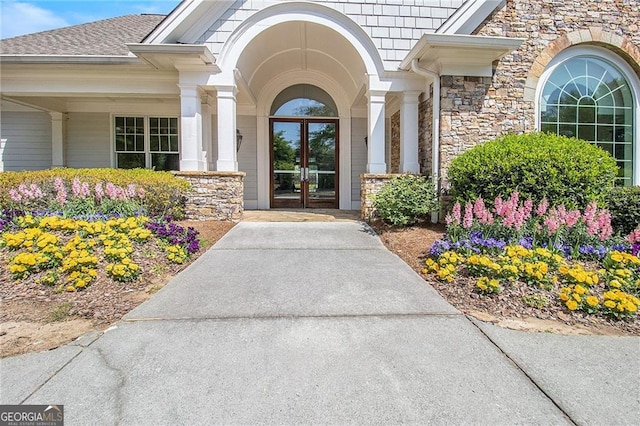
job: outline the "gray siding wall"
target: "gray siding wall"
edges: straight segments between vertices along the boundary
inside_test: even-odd
[[[111,167],[111,161],[112,155],[110,137],[111,118],[109,113],[69,113],[66,125],[66,144],[65,148],[66,162],[66,167],[83,168]]]
[[[244,182],[244,200],[257,200],[258,196],[257,181],[257,121],[255,116],[237,116],[237,127],[243,136],[243,139],[240,150],[238,153],[238,163],[239,171],[245,172],[246,176]]]
[[[359,202],[361,199],[360,188],[361,190],[361,182],[360,175],[366,172],[367,154],[367,148],[364,142],[365,137],[367,134],[367,118],[353,118],[351,131],[352,135],[351,160],[352,187],[351,191],[352,195],[351,198],[353,202]]]
[[[52,164],[51,121],[50,115],[44,112],[1,112],[0,117],[0,136],[3,144],[0,161],[3,165],[3,171],[37,170],[50,168]]]

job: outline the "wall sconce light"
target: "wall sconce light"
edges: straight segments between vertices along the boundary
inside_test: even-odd
[[[240,133],[239,129],[236,129],[236,141],[237,145],[236,146],[237,152],[239,152],[243,139],[243,135]]]
[[[366,135],[364,138],[365,147],[368,147],[368,138]]]

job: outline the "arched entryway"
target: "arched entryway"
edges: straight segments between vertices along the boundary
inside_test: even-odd
[[[237,85],[238,125],[249,144],[255,143],[255,152],[245,142],[238,157],[241,170],[247,172],[245,187],[250,196],[245,196],[246,207],[259,209],[279,207],[284,203],[292,207],[331,207],[343,209],[359,208],[359,176],[368,168],[369,158],[384,165],[384,108],[377,108],[385,96],[377,96],[373,118],[368,120],[370,80],[377,82],[383,67],[378,52],[367,35],[357,24],[339,12],[318,4],[303,2],[288,2],[267,7],[242,23],[227,40],[220,54],[219,66],[223,72],[215,78],[215,83]],[[298,116],[290,113],[276,114],[273,105],[282,106],[283,95],[289,101],[296,99],[311,99],[331,107],[331,115]],[[292,162],[276,158],[279,167],[274,167],[273,135],[291,135],[284,141],[297,155]],[[371,128],[379,134],[368,148],[381,155],[369,156],[364,141]],[[314,88],[310,96],[293,96],[290,91]],[[320,162],[320,153],[312,151],[315,144],[330,152]],[[249,117],[255,113],[255,127],[248,124]],[[235,71],[225,77],[225,69]],[[219,122],[218,127],[228,126],[226,122]],[[222,90],[216,86],[219,97]]]
[[[316,86],[304,84],[298,84],[283,90],[276,98],[272,106],[269,123],[270,167],[270,205],[274,208],[337,208],[339,204],[339,123],[336,106],[329,94]]]

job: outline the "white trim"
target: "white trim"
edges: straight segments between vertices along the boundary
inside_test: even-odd
[[[110,148],[110,168],[117,168],[116,152],[115,147],[115,117],[142,117],[144,121],[143,135],[144,139],[145,169],[151,169],[150,133],[149,118],[173,118],[177,119],[178,133],[178,154],[180,159],[181,141],[181,137],[180,133],[181,127],[180,118],[180,114],[160,114],[133,112],[110,112],[109,115],[110,119],[109,126]],[[175,152],[167,152],[165,153],[175,154]]]
[[[492,63],[518,48],[526,40],[521,38],[449,34],[424,34],[402,61],[399,68],[403,70],[411,70],[411,63],[415,59],[426,65],[425,69],[444,75],[485,76],[492,76]]]
[[[329,7],[315,3],[297,1],[280,3],[269,6],[257,12],[245,20],[238,26],[225,43],[220,53],[218,62],[222,70],[232,70],[236,67],[240,57],[250,42],[261,33],[271,27],[286,22],[295,21],[312,22],[334,30],[341,34],[355,49],[359,54],[364,63],[367,73],[371,75],[381,75],[384,70],[384,65],[377,49],[371,39],[360,26],[345,15],[338,11]]]
[[[233,0],[184,0],[142,41],[146,44],[184,42],[191,43],[196,41],[197,37],[209,27],[212,23],[217,21],[228,8],[233,4]]]
[[[338,110],[338,114],[339,124],[339,209],[351,209],[351,113],[349,101],[339,83],[324,74],[308,70],[304,71],[298,70],[281,74],[265,85],[265,89],[257,97],[257,171],[258,209],[270,209],[270,199],[269,130],[269,116],[272,104],[280,92],[291,86],[298,84],[309,84],[317,86],[329,94],[334,101]]]
[[[543,89],[551,75],[559,65],[572,58],[580,56],[589,56],[606,60],[616,67],[625,77],[631,88],[634,106],[633,141],[633,175],[632,179],[633,185],[640,185],[640,80],[634,70],[626,61],[616,54],[607,49],[596,46],[576,46],[567,48],[554,57],[549,63],[539,79],[535,94],[535,126],[536,130],[540,130],[540,101]]]
[[[17,63],[62,64],[114,64],[143,64],[144,62],[134,56],[116,55],[55,55],[45,54],[41,55],[29,54],[12,55],[14,54],[2,54],[0,57],[0,62],[5,63]]]
[[[468,0],[461,5],[435,32],[439,34],[470,34],[499,7],[504,7],[506,0]]]

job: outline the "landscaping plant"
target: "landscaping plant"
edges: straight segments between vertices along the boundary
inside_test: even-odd
[[[498,197],[518,191],[522,197],[532,199],[536,204],[545,199],[552,205],[564,205],[568,208],[584,208],[592,202],[603,203],[606,192],[614,185],[618,169],[614,158],[610,154],[596,146],[585,141],[544,133],[532,133],[519,135],[507,135],[474,147],[466,151],[452,160],[447,177],[451,187],[451,195],[463,202],[474,200],[479,197],[491,202]]]
[[[439,208],[438,199],[435,193],[434,186],[430,179],[424,176],[416,175],[404,174],[393,178],[384,184],[374,199],[374,206],[379,216],[386,222],[399,226],[411,225]]]
[[[491,208],[487,207],[481,197],[465,204],[456,203],[446,219],[447,231],[444,239],[436,242],[430,249],[431,257],[426,260],[423,272],[444,283],[452,283],[457,279],[473,279],[475,291],[488,297],[518,283],[532,289],[531,293],[520,296],[521,300],[529,306],[544,307],[552,297],[557,299],[567,311],[578,311],[588,315],[602,315],[615,319],[635,317],[640,306],[640,260],[637,256],[640,242],[640,227],[624,239],[613,235],[610,214],[592,202],[584,210],[568,209],[562,205],[550,207],[545,198],[536,205],[531,199],[520,201],[518,192],[514,192],[506,201],[497,196]]]
[[[59,291],[76,291],[84,289],[97,279],[101,273],[117,282],[130,282],[142,273],[140,247],[150,245],[155,250],[165,252],[168,262],[185,263],[191,255],[200,249],[196,230],[179,226],[163,216],[149,219],[147,212],[180,214],[182,207],[178,199],[182,199],[182,191],[188,188],[186,183],[169,174],[150,171],[94,170],[55,169],[37,172],[0,173],[0,182],[6,184],[0,194],[0,258],[4,259],[11,277],[18,282],[32,277],[36,283],[54,287]]]
[[[605,196],[605,205],[610,212],[612,217],[612,225],[615,231],[623,235],[628,234],[640,226],[640,187],[636,186],[630,187],[615,187],[610,189]]]

